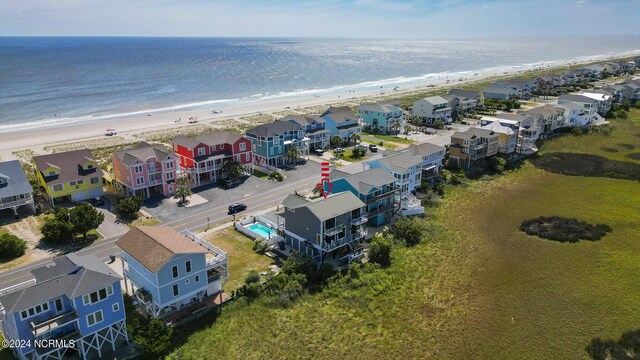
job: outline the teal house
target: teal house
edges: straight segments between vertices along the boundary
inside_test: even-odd
[[[299,155],[308,154],[309,142],[309,138],[306,137],[305,130],[302,126],[296,123],[288,121],[276,121],[271,123],[260,125],[246,131],[245,137],[251,141],[254,155],[254,164],[265,168],[272,167],[277,167],[286,165],[290,162],[285,155],[291,146],[297,147]]]
[[[361,200],[365,205],[365,209],[369,224],[376,226],[380,226],[390,222],[392,215],[399,209],[399,191],[395,186],[396,178],[390,173],[382,168],[373,168],[354,174],[350,174],[337,170],[332,171],[330,176],[333,186],[332,193],[337,193],[349,191]]]
[[[357,114],[362,120],[364,128],[370,131],[384,133],[395,133],[396,129],[393,127],[399,124],[398,130],[404,125],[403,112],[398,103],[381,103],[377,104],[363,104],[358,107]]]

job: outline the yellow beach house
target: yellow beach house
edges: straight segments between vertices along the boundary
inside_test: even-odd
[[[78,150],[39,156],[34,156],[33,161],[36,175],[40,184],[44,189],[52,205],[60,201],[69,200],[76,202],[99,197],[103,195],[103,172],[94,158],[90,150],[86,149]]]

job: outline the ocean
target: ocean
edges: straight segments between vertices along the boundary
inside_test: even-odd
[[[221,109],[228,106],[279,98],[292,98],[352,90],[401,87],[411,84],[426,83],[431,79],[460,76],[504,69],[508,71],[550,64],[557,62],[615,55],[640,51],[640,36],[590,36],[585,37],[415,40],[216,38],[132,38],[110,37],[0,37],[0,132],[105,119],[131,114],[142,114],[174,109],[203,108]]]

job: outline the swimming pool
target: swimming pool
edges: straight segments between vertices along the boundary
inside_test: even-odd
[[[262,237],[266,239],[268,239],[270,236],[275,235],[275,231],[266,226],[261,223],[255,223],[249,226],[248,225],[248,229],[252,231]]]

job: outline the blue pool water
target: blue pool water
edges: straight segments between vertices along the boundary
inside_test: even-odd
[[[260,236],[264,238],[269,238],[270,236],[275,234],[275,231],[260,223],[254,223],[247,228]]]

